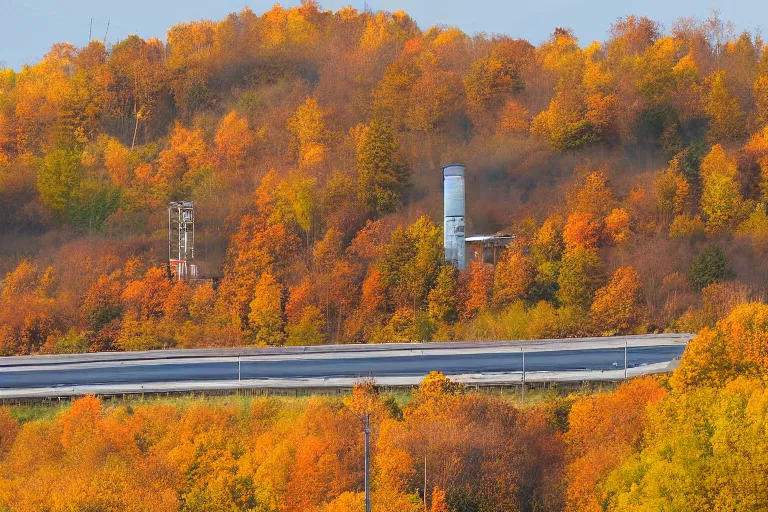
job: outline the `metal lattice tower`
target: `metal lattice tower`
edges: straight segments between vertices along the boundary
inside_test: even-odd
[[[194,219],[194,203],[189,201],[170,202],[169,209],[168,239],[169,245],[169,263],[172,273],[180,280],[184,280],[197,277],[197,265],[191,263],[194,259],[194,240],[195,236]]]

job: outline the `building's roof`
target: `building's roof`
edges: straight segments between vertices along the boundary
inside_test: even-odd
[[[478,242],[507,242],[512,240],[516,237],[508,235],[475,235],[477,236],[466,237],[465,241],[469,243]]]
[[[455,176],[460,177],[464,177],[466,169],[464,165],[460,163],[450,163],[452,164],[447,164],[443,166],[443,172],[444,178]]]

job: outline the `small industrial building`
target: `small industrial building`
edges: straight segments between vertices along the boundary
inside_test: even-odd
[[[480,258],[487,263],[491,263],[495,265],[502,250],[513,240],[515,236],[503,234],[466,236],[465,212],[466,196],[465,178],[466,168],[462,163],[453,163],[443,166],[444,216],[444,247],[446,260],[460,270],[466,269],[467,257],[467,244],[470,244],[471,258]]]

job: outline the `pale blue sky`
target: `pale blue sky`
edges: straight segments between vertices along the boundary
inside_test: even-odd
[[[668,27],[680,16],[694,16],[704,20],[712,9],[719,9],[723,19],[733,21],[738,30],[754,30],[768,25],[768,2],[756,0],[627,0],[623,1],[601,0],[475,0],[469,1],[447,0],[367,0],[372,10],[405,10],[424,28],[437,24],[454,25],[471,34],[476,32],[503,33],[527,39],[536,45],[547,37],[556,26],[572,27],[582,43],[604,39],[608,28],[618,17],[629,14],[646,15]],[[276,3],[272,0],[247,1],[243,0],[206,1],[202,0],[0,0],[0,61],[18,70],[23,64],[36,62],[55,42],[68,41],[79,46],[88,42],[89,21],[93,17],[93,37],[103,39],[108,19],[110,24],[107,40],[112,43],[134,33],[144,37],[165,37],[165,30],[177,22],[206,18],[220,20],[229,13],[239,11],[246,5],[259,15]],[[364,8],[364,0],[321,0],[322,8],[335,10],[349,4],[359,9]],[[298,0],[285,0],[283,6],[296,5]]]

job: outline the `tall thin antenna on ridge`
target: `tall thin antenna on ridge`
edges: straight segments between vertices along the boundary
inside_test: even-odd
[[[106,42],[109,28],[110,24],[110,20],[108,20],[108,21],[104,37],[103,41],[103,45],[106,46]]]
[[[92,32],[93,18],[90,18],[89,29],[89,34],[88,41],[90,44],[92,37]]]

